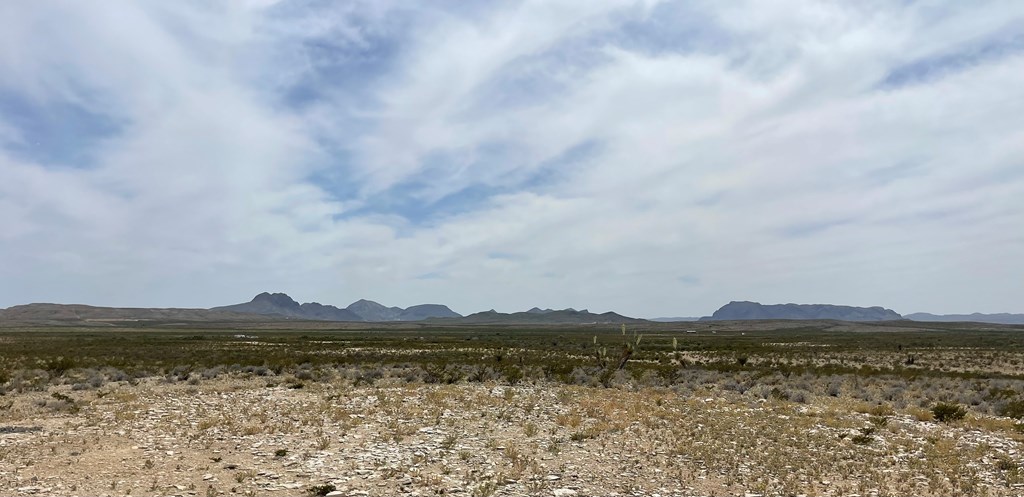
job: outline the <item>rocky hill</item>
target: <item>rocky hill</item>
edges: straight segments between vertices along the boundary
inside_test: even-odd
[[[404,309],[397,307],[387,307],[376,302],[363,299],[361,299],[349,305],[346,309],[354,313],[363,321],[377,322],[382,321],[393,321],[398,320]]]
[[[712,316],[700,318],[702,321],[721,320],[767,320],[771,319],[792,320],[805,320],[816,319],[850,321],[883,321],[904,319],[901,315],[892,310],[879,307],[859,307],[825,304],[788,304],[764,305],[756,302],[742,301],[733,301],[714,312]]]
[[[422,304],[409,307],[403,310],[399,315],[397,320],[402,321],[419,321],[434,318],[458,318],[462,317],[460,314],[456,313],[446,306],[439,304]]]

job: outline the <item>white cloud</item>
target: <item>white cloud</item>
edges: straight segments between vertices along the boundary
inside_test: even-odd
[[[683,31],[664,41],[626,38],[623,25],[644,25],[681,6],[671,3],[593,2],[522,2],[455,13],[377,2],[336,4],[321,11],[291,11],[289,3],[211,6],[191,4],[11,4],[0,7],[0,98],[30,99],[38,109],[70,104],[117,122],[116,130],[91,143],[93,165],[43,164],[14,146],[24,120],[0,119],[0,277],[20,283],[0,289],[0,305],[45,300],[141,305],[215,305],[236,301],[262,290],[285,290],[297,298],[339,304],[365,296],[394,305],[444,301],[460,311],[574,306],[646,316],[705,314],[731,299],[885,305],[900,311],[1018,311],[1023,278],[1024,177],[1019,158],[1024,156],[1024,54],[1006,33],[1024,21],[1024,10],[1015,3],[827,4],[794,0],[786,4],[708,2],[687,6],[715,24],[716,42],[688,43]],[[310,103],[294,104],[287,94],[302,84],[315,93]],[[346,70],[368,70],[360,58],[381,59],[363,76]],[[482,187],[483,197],[463,198],[460,191]],[[583,146],[589,151],[568,160],[564,154]],[[905,79],[885,85],[893,73]]]

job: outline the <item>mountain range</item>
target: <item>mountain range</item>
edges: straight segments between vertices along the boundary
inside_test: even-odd
[[[524,312],[502,313],[492,310],[463,316],[440,304],[422,304],[406,308],[385,306],[373,301],[361,299],[344,308],[313,302],[301,304],[286,294],[262,292],[248,302],[205,309],[150,308],[117,308],[70,304],[39,303],[15,306],[0,310],[0,323],[28,323],[61,325],[90,323],[110,325],[119,322],[166,321],[220,322],[243,321],[306,320],[348,322],[398,322],[427,321],[443,324],[612,324],[646,322],[641,319],[630,318],[613,312],[592,313],[587,310],[564,309],[560,310],[533,308]]]
[[[270,293],[264,292],[253,298],[250,302],[212,308],[211,311],[223,311],[248,314],[256,314],[309,320],[378,322],[395,321],[419,321],[432,318],[458,318],[463,317],[444,305],[436,304],[415,305],[405,309],[398,307],[387,307],[376,302],[363,299],[354,302],[344,309],[315,302],[300,304],[284,293]]]
[[[702,318],[698,317],[658,317],[649,319],[650,321],[659,322],[689,322],[698,321]]]
[[[924,322],[975,322],[999,324],[1024,324],[1024,314],[997,313],[993,314],[974,313],[970,314],[954,314],[938,315],[927,313],[914,313],[903,316],[907,319]]]
[[[212,322],[294,320],[353,322],[400,322],[427,321],[443,324],[605,324],[638,323],[646,321],[611,312],[597,313],[569,308],[560,310],[535,307],[523,312],[503,313],[492,310],[463,316],[440,304],[421,304],[406,308],[386,306],[363,298],[343,308],[314,302],[300,304],[286,294],[263,292],[248,302],[208,309],[98,307],[85,305],[40,303],[14,306],[0,311],[0,323],[40,323],[61,324],[94,322],[98,324],[139,321],[179,321]],[[655,318],[649,321],[662,322],[745,320],[805,320],[884,321],[904,319],[923,322],[972,322],[1002,324],[1024,324],[1024,314],[958,314],[938,315],[926,313],[915,313],[904,316],[883,307],[859,307],[824,304],[784,304],[768,305],[746,301],[733,301],[716,310],[712,315],[700,318],[686,317]]]
[[[823,304],[786,304],[766,305],[755,302],[743,301],[733,301],[716,310],[711,316],[701,318],[701,321],[736,320],[758,320],[773,319],[804,320],[819,319],[849,321],[879,321],[904,319],[901,315],[892,310],[879,307],[859,307]]]
[[[647,322],[646,320],[627,317],[614,312],[592,313],[585,309],[579,311],[572,309],[556,310],[534,308],[524,312],[502,313],[492,310],[471,314],[455,321],[467,324],[618,324]]]

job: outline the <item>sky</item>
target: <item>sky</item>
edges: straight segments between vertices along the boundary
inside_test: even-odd
[[[0,307],[37,302],[150,307],[208,307],[242,302],[265,290],[341,307],[362,297],[393,306],[441,302],[462,313],[570,307],[642,317],[707,315],[731,300],[883,306],[901,312],[1024,312],[1024,1],[1004,1],[511,1],[74,1],[0,2]]]

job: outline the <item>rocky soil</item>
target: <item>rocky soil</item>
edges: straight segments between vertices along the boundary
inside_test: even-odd
[[[282,378],[221,378],[193,384],[150,379],[135,385],[116,382],[88,392],[57,386],[46,392],[9,393],[0,398],[0,495],[419,495],[485,496],[494,495],[931,495],[1024,495],[1021,438],[1010,419],[973,415],[949,425],[926,420],[923,414],[823,397],[808,405],[773,399],[756,401],[710,387],[706,395],[682,396],[670,389],[627,390],[549,385],[409,385],[397,383],[355,387],[345,382],[287,382]]]

